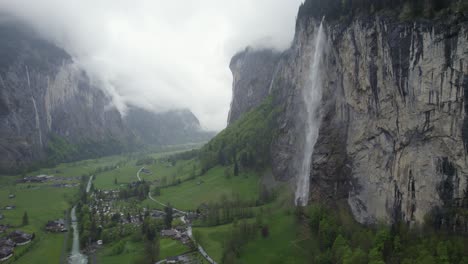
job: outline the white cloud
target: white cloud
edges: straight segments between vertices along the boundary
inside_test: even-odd
[[[14,14],[30,23],[43,34],[73,55],[79,64],[83,65],[92,75],[102,81],[108,92],[112,94],[120,107],[125,104],[135,104],[157,111],[179,108],[189,108],[197,115],[205,128],[212,129],[221,129],[225,126],[231,98],[231,87],[232,77],[228,67],[232,56],[247,45],[272,47],[278,49],[286,49],[293,37],[296,13],[301,0],[170,0],[34,0],[0,0],[0,10]]]

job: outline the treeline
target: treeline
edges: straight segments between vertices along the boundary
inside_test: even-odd
[[[381,11],[391,11],[403,18],[422,17],[431,18],[438,12],[442,10],[447,9],[453,12],[468,12],[468,1],[464,0],[306,0],[300,7],[298,16],[299,18],[308,17],[313,17],[320,18],[324,16],[330,20],[362,14],[372,14]]]
[[[89,159],[94,159],[110,155],[121,154],[125,152],[130,152],[136,149],[136,143],[125,143],[113,138],[108,138],[101,141],[97,141],[89,139],[83,139],[80,143],[76,144],[70,142],[64,138],[57,135],[50,135],[46,151],[46,159],[34,162],[33,164],[11,170],[2,170],[0,173],[10,174],[15,173],[21,173],[23,174],[27,172],[35,171],[41,168],[51,168],[61,163],[72,162]]]
[[[189,160],[195,158],[199,155],[199,150],[197,149],[193,149],[191,150],[174,154],[170,155],[167,160],[169,162],[180,160]]]
[[[215,202],[207,204],[199,210],[202,214],[201,221],[201,226],[215,226],[230,223],[239,219],[245,219],[254,217],[258,215],[254,208],[273,202],[276,197],[275,193],[262,186],[257,200],[249,200],[251,201],[242,200],[240,194],[235,194],[229,199],[225,194],[220,198],[219,202]]]
[[[111,138],[102,141],[88,140],[83,140],[78,144],[71,143],[64,138],[56,135],[49,136],[49,143],[47,148],[48,162],[54,164],[62,162],[69,162],[86,159],[96,158],[112,154],[119,154],[129,149],[129,146],[127,146],[117,139]]]
[[[146,156],[148,157],[143,157],[138,159],[135,164],[137,166],[147,165],[151,165],[155,163],[156,161],[157,160],[150,156]]]
[[[227,264],[231,264],[238,263],[241,252],[244,246],[250,241],[254,240],[258,235],[259,231],[262,227],[256,223],[250,223],[245,220],[241,220],[238,224],[237,221],[233,224],[233,229],[226,239],[225,237],[223,248],[224,248],[222,259],[222,263]]]
[[[435,231],[427,226],[409,228],[406,223],[396,224],[391,227],[386,226],[370,228],[362,226],[354,222],[351,215],[336,212],[337,210],[316,205],[310,207],[307,212],[302,212],[300,207],[296,212],[298,222],[304,222],[304,215],[310,232],[311,239],[315,241],[311,249],[310,262],[315,263],[357,264],[362,263],[386,264],[400,263],[407,264],[468,263],[468,238]]]
[[[232,165],[237,172],[241,169],[262,169],[270,165],[270,146],[276,130],[275,119],[276,114],[271,97],[268,97],[264,103],[257,108],[243,115],[243,117],[225,129],[201,149],[199,155],[202,173],[218,165],[227,166]]]
[[[135,197],[141,201],[145,200],[150,190],[150,184],[146,182],[143,180],[144,181],[136,182],[127,185],[126,188],[120,190],[119,194],[119,198],[122,199],[127,199]]]

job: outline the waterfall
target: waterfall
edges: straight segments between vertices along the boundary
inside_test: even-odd
[[[41,146],[43,145],[42,138],[42,134],[40,125],[40,121],[39,114],[37,108],[36,102],[34,98],[35,97],[31,97],[31,98],[33,104],[33,108],[35,112],[35,121],[36,129],[38,130],[38,134],[39,140]]]
[[[71,217],[73,232],[73,241],[71,255],[69,259],[69,263],[72,264],[84,264],[88,263],[87,257],[84,255],[80,253],[79,244],[79,237],[78,224],[76,214],[76,206],[72,208],[71,213]]]
[[[276,77],[279,71],[281,64],[281,62],[278,62],[272,77],[269,87],[269,94],[271,94],[274,83],[276,79]]]
[[[325,39],[326,37],[323,28],[323,19],[315,36],[315,48],[310,71],[310,78],[306,85],[302,90],[302,94],[306,109],[306,116],[304,149],[299,172],[297,179],[297,186],[295,196],[296,205],[301,206],[307,205],[309,197],[310,177],[311,162],[313,150],[318,137],[320,121],[318,110],[321,101],[322,93],[321,62],[325,47]]]

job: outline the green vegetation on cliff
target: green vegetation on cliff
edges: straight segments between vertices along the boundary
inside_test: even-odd
[[[386,11],[394,14],[403,19],[406,19],[418,17],[431,18],[439,12],[444,10],[454,12],[468,12],[468,4],[466,0],[307,0],[300,6],[298,18],[309,17],[313,17],[320,18],[324,16],[328,19],[334,20],[360,14],[373,14],[377,12]]]
[[[276,121],[275,117],[277,112],[274,107],[272,98],[268,97],[259,107],[245,114],[233,124],[229,126],[202,148],[199,155],[202,169],[203,172],[218,165],[227,166],[232,165],[233,173],[237,175],[241,168],[262,169],[269,166],[270,158],[270,145],[276,130]]]

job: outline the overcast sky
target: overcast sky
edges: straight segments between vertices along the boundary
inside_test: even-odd
[[[219,130],[225,127],[231,99],[232,77],[228,66],[231,58],[235,53],[249,45],[256,47],[265,46],[283,50],[289,46],[294,34],[295,17],[301,0],[0,0],[0,10],[10,12],[35,26],[43,35],[68,51],[90,74],[104,83],[103,87],[112,95],[115,103],[122,111],[128,104],[135,104],[156,111],[164,111],[169,109],[190,108],[200,120],[204,129]]]

